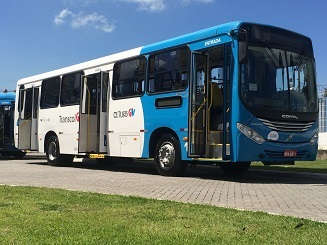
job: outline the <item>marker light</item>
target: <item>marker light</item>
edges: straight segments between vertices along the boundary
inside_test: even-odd
[[[311,139],[309,143],[311,144],[309,145],[311,145],[315,144],[318,140],[318,132],[316,132]]]
[[[246,126],[240,123],[237,123],[237,127],[241,133],[245,135],[247,137],[259,144],[263,144],[265,141],[263,137],[261,136],[255,131],[249,127]]]

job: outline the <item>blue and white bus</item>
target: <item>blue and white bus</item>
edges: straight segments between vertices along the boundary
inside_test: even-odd
[[[58,165],[70,162],[75,155],[106,159],[129,158],[154,159],[159,174],[172,176],[181,175],[189,162],[218,165],[227,173],[244,173],[253,161],[260,161],[266,164],[291,163],[295,161],[315,160],[317,151],[318,127],[318,111],[315,66],[312,43],[308,37],[283,29],[271,26],[244,22],[234,22],[216,26],[196,32],[57,70],[19,80],[17,86],[16,118],[19,122],[15,132],[17,148],[46,153],[49,164]]]
[[[0,93],[0,152],[1,156],[12,156],[16,158],[22,158],[27,153],[17,149],[14,144],[14,122],[15,100],[15,92],[10,92],[6,90]]]

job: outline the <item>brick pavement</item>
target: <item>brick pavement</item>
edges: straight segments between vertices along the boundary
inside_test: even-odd
[[[88,191],[101,193],[138,196],[163,200],[172,200],[234,208],[243,210],[258,211],[310,219],[318,221],[327,222],[327,175],[299,173],[289,173],[251,170],[246,174],[237,178],[227,177],[217,168],[205,168],[201,167],[189,168],[185,177],[167,177],[159,176],[151,163],[136,163],[128,165],[125,164],[107,167],[100,167],[93,161],[88,161],[81,163],[74,163],[73,167],[52,167],[47,165],[45,159],[31,159],[27,158],[22,160],[0,160],[0,184],[11,185],[47,187],[81,191]]]

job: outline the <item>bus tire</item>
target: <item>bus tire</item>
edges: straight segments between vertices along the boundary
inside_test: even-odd
[[[183,174],[187,166],[185,162],[181,160],[181,153],[179,141],[175,137],[170,134],[164,134],[159,140],[156,145],[155,150],[155,162],[156,168],[159,173],[164,176],[179,176]]]
[[[26,152],[20,151],[16,151],[13,153],[13,157],[17,159],[19,159],[23,158],[26,154]]]
[[[74,155],[70,155],[60,154],[60,150],[58,138],[55,136],[50,136],[47,142],[46,147],[46,157],[49,165],[54,166],[64,166],[68,165],[73,161]]]
[[[5,157],[9,156],[12,156],[12,152],[7,151],[3,151],[2,153],[1,151],[1,156],[7,156]]]
[[[225,174],[230,175],[240,175],[245,173],[249,168],[251,164],[251,162],[237,162],[235,163],[222,163],[220,164],[220,168]]]

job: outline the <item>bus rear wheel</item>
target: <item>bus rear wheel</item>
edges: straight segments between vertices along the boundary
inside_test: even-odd
[[[245,173],[249,168],[251,164],[251,162],[236,162],[234,163],[224,163],[220,164],[220,168],[225,174],[230,175],[240,175]]]
[[[155,152],[155,162],[156,168],[159,173],[164,176],[178,176],[182,175],[186,168],[186,162],[181,160],[181,153],[179,141],[171,134],[164,134],[159,140],[156,145]]]
[[[49,165],[54,166],[63,166],[68,165],[73,161],[74,155],[70,155],[60,154],[60,150],[58,138],[55,136],[50,136],[47,142],[46,147],[46,157]]]

